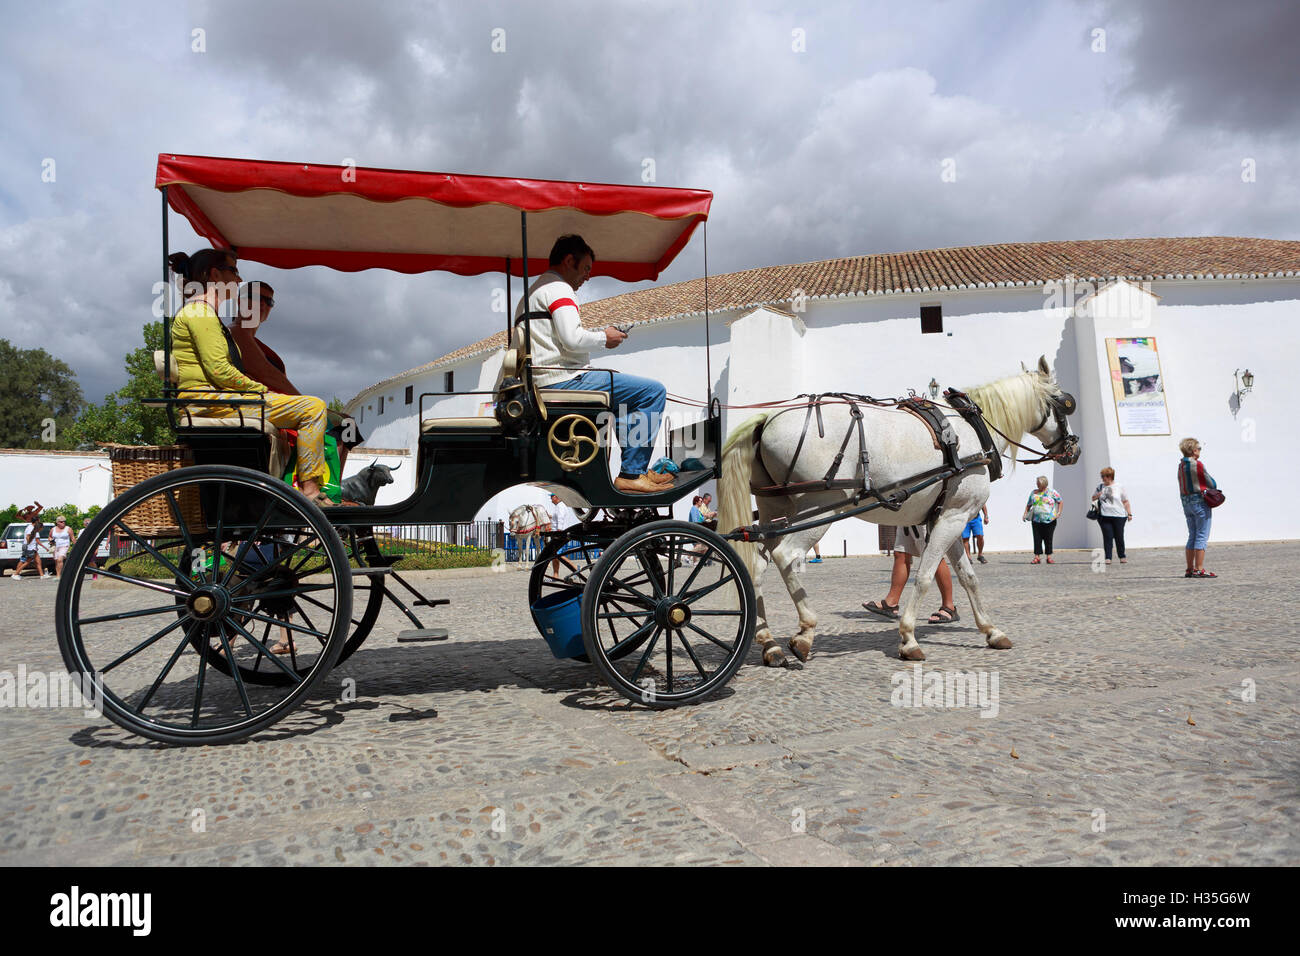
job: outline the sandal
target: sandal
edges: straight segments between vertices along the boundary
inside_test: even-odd
[[[1041,563],[1040,557],[1036,556],[1029,562],[1036,565]]]
[[[282,639],[271,646],[270,649],[271,653],[278,655],[287,655],[292,653],[294,649],[291,643]]]
[[[1200,569],[1193,575],[1198,578],[1217,578],[1217,574],[1203,569]]]
[[[1186,578],[1193,578],[1198,576],[1195,571],[1191,570],[1186,570],[1184,576]]]
[[[862,602],[862,607],[868,611],[879,616],[892,620],[897,620],[899,617],[899,609],[897,605],[891,606],[882,601]]]
[[[927,623],[932,624],[948,624],[958,622],[960,618],[958,613],[954,607],[942,607],[930,616]]]

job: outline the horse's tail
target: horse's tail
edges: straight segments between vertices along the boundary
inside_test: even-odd
[[[757,443],[753,441],[754,431],[769,417],[766,413],[749,418],[729,434],[723,450],[722,471],[719,487],[719,505],[718,528],[723,534],[751,523],[752,515],[750,484]],[[759,563],[756,544],[734,541],[733,546],[752,578],[756,575]]]

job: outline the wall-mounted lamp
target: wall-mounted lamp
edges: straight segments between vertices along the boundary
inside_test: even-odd
[[[1249,369],[1243,371],[1239,370],[1234,370],[1235,393],[1239,404],[1243,395],[1250,392],[1253,386],[1254,376]]]
[[[939,392],[939,384],[933,376],[928,386],[928,392],[931,400],[936,400]]]

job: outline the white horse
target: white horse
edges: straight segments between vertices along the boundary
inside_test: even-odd
[[[534,504],[525,504],[517,507],[510,512],[508,525],[509,531],[515,538],[521,553],[535,554],[540,545],[540,534],[550,526],[550,515],[543,506]]]
[[[859,432],[847,402],[830,400],[820,408],[824,437],[802,406],[750,418],[730,433],[724,449],[721,481],[719,530],[725,532],[751,524],[751,487],[770,487],[779,483],[816,482],[825,477],[837,453],[843,455],[839,478],[852,478],[860,459]],[[970,600],[974,619],[990,648],[1009,649],[1013,642],[992,623],[980,596],[978,581],[959,537],[964,527],[986,502],[991,487],[988,466],[974,465],[943,483],[935,483],[907,497],[898,510],[879,508],[856,516],[865,521],[894,526],[930,525],[928,542],[918,563],[916,583],[899,619],[901,659],[925,660],[915,636],[916,613],[931,584],[941,558],[946,554]],[[1074,410],[1074,399],[1061,391],[1043,357],[1036,368],[969,390],[969,397],[980,407],[999,456],[1028,432],[1041,442],[1051,458],[1071,465],[1078,459],[1078,439],[1070,433],[1064,416]],[[760,581],[769,561],[775,564],[798,611],[799,630],[788,646],[801,662],[810,657],[817,621],[796,571],[802,557],[825,534],[829,524],[781,535],[758,545],[734,542],[753,578],[757,599],[757,638],[768,666],[795,666],[776,643],[768,625]],[[911,486],[912,479],[945,463],[929,428],[911,413],[898,408],[859,404],[872,489]],[[801,524],[800,512],[828,506],[832,509],[810,520],[852,510],[854,489],[835,488],[776,497],[758,496],[759,522],[783,518],[790,526]],[[981,443],[973,427],[948,405],[938,404],[958,440],[958,453],[962,459],[981,453]],[[931,525],[931,511],[942,494],[942,509]]]

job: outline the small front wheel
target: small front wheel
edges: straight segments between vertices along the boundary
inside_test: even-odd
[[[756,613],[753,584],[739,556],[720,535],[698,524],[659,520],[631,530],[611,544],[589,575],[580,612],[586,653],[612,687],[629,699],[657,708],[702,701],[725,685],[744,661],[754,638]]]

